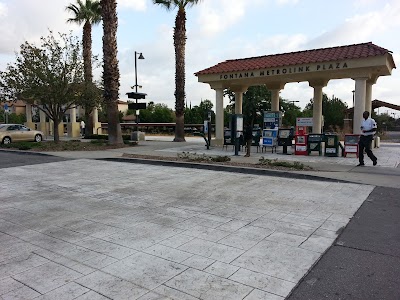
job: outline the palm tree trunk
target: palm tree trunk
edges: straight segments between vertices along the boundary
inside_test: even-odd
[[[92,60],[91,62],[92,54],[92,36],[91,34],[92,30],[92,26],[90,22],[86,21],[83,28],[83,36],[82,40],[83,48],[84,70],[85,87],[92,83],[93,78],[92,71]],[[92,118],[93,112],[93,107],[89,103],[93,103],[92,99],[87,99],[86,103],[88,103],[85,107],[85,121],[86,125],[85,136],[86,137],[93,135],[93,122]]]
[[[179,7],[175,22],[174,35],[175,58],[176,66],[175,85],[176,83],[175,96],[176,102],[175,106],[176,120],[175,137],[174,142],[181,142],[185,141],[184,130],[184,119],[185,97],[185,56],[186,34],[186,13],[184,7]]]
[[[123,144],[121,129],[118,116],[118,108],[117,103],[119,91],[119,72],[117,56],[117,43],[116,36],[118,24],[118,20],[116,10],[117,5],[116,0],[101,0],[103,27],[103,69],[104,91],[104,98],[107,106],[108,124],[108,135],[110,144]]]

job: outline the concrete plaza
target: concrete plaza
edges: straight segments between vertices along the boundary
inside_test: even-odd
[[[370,185],[294,179],[216,171],[82,159],[2,169],[0,179],[3,184],[0,199],[0,299],[247,299],[284,299],[332,243],[373,189]]]

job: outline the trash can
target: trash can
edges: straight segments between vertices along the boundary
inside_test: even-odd
[[[318,153],[321,157],[322,153],[322,150],[323,134],[314,134],[312,133],[308,135],[307,148],[307,154],[310,155],[312,151],[313,152],[318,152]]]
[[[339,139],[338,135],[334,134],[325,134],[324,140],[325,142],[325,146],[324,155],[328,157],[338,157],[339,155]]]

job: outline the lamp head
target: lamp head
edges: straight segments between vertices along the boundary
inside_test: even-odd
[[[141,54],[143,53],[139,53],[139,55],[138,59],[145,59],[143,55]]]

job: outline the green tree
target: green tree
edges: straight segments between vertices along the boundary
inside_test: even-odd
[[[175,69],[176,73],[175,78],[175,97],[176,101],[175,103],[176,125],[174,142],[181,142],[185,141],[184,132],[185,89],[185,62],[186,32],[186,7],[190,7],[197,4],[202,0],[153,0],[153,3],[164,6],[168,11],[178,7],[178,10],[175,21],[174,33],[175,61]]]
[[[167,105],[163,104],[154,104],[154,102],[150,102],[145,110],[141,110],[140,114],[140,118],[141,122],[148,123],[169,123],[173,122],[173,112]]]
[[[347,108],[347,104],[340,99],[333,95],[330,99],[324,92],[322,102],[322,110],[324,117],[324,130],[334,130],[338,127],[343,128],[345,115]],[[303,111],[303,115],[307,117],[311,117],[313,109],[313,99],[310,99],[310,102],[308,103]]]
[[[281,102],[282,111],[284,112],[283,119],[282,117],[282,122],[283,126],[289,127],[290,126],[296,126],[296,118],[304,116],[303,115],[300,107],[295,105],[294,103],[288,100],[282,99]]]
[[[119,118],[119,113],[117,104],[119,92],[119,76],[120,78],[117,55],[117,36],[118,19],[116,10],[117,6],[116,0],[101,0],[101,9],[103,24],[103,71],[104,93],[104,98],[107,108],[108,130],[108,140],[110,144],[123,144],[122,133]]]
[[[249,87],[247,91],[243,95],[242,111],[244,118],[244,122],[252,124],[259,124],[262,128],[263,120],[263,112],[271,109],[271,93],[264,84],[259,86],[253,86]],[[230,100],[231,105],[230,109],[234,114],[235,110],[235,97],[234,92],[228,89],[224,92]]]
[[[185,124],[203,124],[204,120],[206,120],[208,116],[208,112],[211,111],[212,113],[212,117],[211,122],[214,122],[215,114],[214,114],[212,109],[213,107],[213,103],[209,100],[205,99],[207,100],[202,100],[198,106],[197,105],[191,108],[185,108]]]
[[[16,53],[16,62],[13,64],[8,64],[6,70],[0,73],[0,100],[11,100],[22,99],[31,104],[37,105],[54,123],[54,141],[59,142],[58,124],[63,120],[65,112],[76,105],[80,100],[83,94],[83,64],[80,44],[78,38],[70,35],[60,33],[56,38],[51,31],[48,37],[41,37],[41,43],[40,47],[35,46],[27,42],[21,45],[19,53]]]
[[[67,22],[79,24],[79,25],[84,24],[83,29],[82,41],[83,49],[84,68],[85,90],[82,101],[82,105],[85,110],[86,129],[85,134],[87,137],[93,133],[93,110],[99,103],[100,98],[96,89],[93,85],[92,64],[92,25],[99,24],[101,20],[101,12],[100,1],[85,0],[85,4],[81,0],[77,0],[77,5],[71,4],[65,8],[66,10],[72,13],[73,17],[68,19]]]

